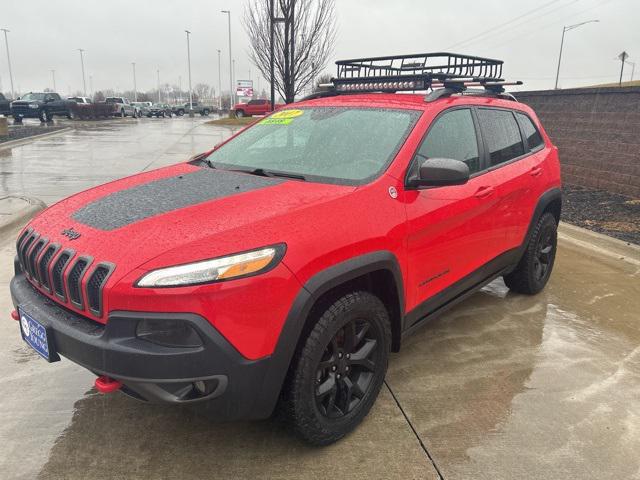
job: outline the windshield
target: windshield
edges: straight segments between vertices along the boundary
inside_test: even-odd
[[[404,142],[420,115],[420,111],[345,107],[318,107],[312,108],[282,110],[262,120],[211,153],[206,160],[215,168],[249,170],[257,169],[304,176],[308,180],[328,181],[332,183],[362,183],[373,178],[386,168]]]
[[[28,93],[21,97],[21,100],[30,101],[43,101],[45,97],[45,93]]]
[[[119,98],[113,97],[109,97],[105,99],[105,103],[121,103],[121,99]]]

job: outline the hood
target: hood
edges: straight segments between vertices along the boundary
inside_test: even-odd
[[[93,258],[95,262],[109,262],[117,265],[111,280],[115,282],[137,267],[150,268],[194,261],[238,252],[270,244],[286,242],[287,233],[301,227],[291,224],[291,218],[307,218],[306,223],[313,224],[306,215],[290,215],[294,212],[334,200],[353,191],[355,187],[322,184],[258,176],[181,164],[116,181],[79,193],[52,206],[33,220],[29,226],[49,241]]]

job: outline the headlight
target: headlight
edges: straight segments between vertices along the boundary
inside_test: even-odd
[[[137,283],[137,287],[174,287],[201,284],[240,278],[265,272],[276,266],[284,255],[286,245],[280,244],[261,249],[194,263],[163,268],[146,273]]]
[[[29,108],[34,109],[38,109],[40,105],[32,103],[30,105],[29,103]]]

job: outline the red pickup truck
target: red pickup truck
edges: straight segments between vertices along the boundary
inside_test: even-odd
[[[234,110],[237,117],[241,117],[257,115],[265,115],[271,112],[271,105],[269,100],[263,99],[258,99],[252,100],[246,103],[239,103],[234,106]]]

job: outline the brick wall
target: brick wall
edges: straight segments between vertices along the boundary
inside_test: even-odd
[[[597,188],[640,198],[640,87],[624,87],[620,88],[591,88],[524,92],[514,93],[517,99],[529,105],[536,111],[553,142],[558,145],[564,182],[584,186]]]

